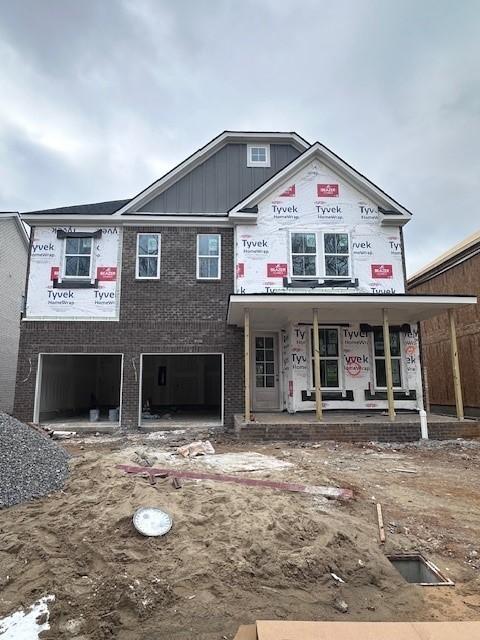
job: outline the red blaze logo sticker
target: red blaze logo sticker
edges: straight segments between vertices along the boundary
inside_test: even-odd
[[[293,185],[289,186],[285,191],[280,194],[280,197],[294,197],[296,194],[296,187],[294,183]]]
[[[371,269],[372,277],[379,279],[388,279],[393,277],[393,266],[390,264],[372,264]]]
[[[415,354],[416,349],[415,345],[410,344],[405,347],[405,352],[407,355],[411,355]]]
[[[97,267],[97,281],[115,281],[117,277],[117,267]]]
[[[55,267],[51,267],[51,272],[50,279],[51,281],[55,281],[58,280],[59,276],[59,267],[57,266],[53,266]]]
[[[238,278],[240,278],[244,277],[245,273],[245,264],[243,263],[238,263],[236,266],[236,274]]]
[[[348,363],[346,368],[347,372],[350,376],[355,377],[359,376],[362,370],[362,368],[359,362],[353,361],[355,362],[350,362]]]
[[[317,184],[317,197],[339,197],[339,184],[334,184],[328,183],[330,184]]]
[[[286,263],[267,263],[267,277],[282,277],[287,276],[288,267]]]

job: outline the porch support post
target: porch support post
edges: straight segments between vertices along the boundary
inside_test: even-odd
[[[464,410],[462,394],[460,371],[457,344],[455,318],[453,309],[449,309],[448,313],[449,317],[451,348],[451,352],[453,375],[456,409],[457,416],[459,420],[464,420]]]
[[[250,317],[249,310],[245,308],[244,315],[244,386],[245,420],[246,423],[250,422],[251,414],[251,406],[250,391],[251,387],[250,380]]]
[[[390,338],[388,315],[387,309],[383,309],[383,328],[384,350],[385,359],[386,377],[387,390],[388,408],[389,418],[391,422],[395,421],[394,395],[391,357]]]
[[[313,309],[313,340],[314,362],[315,386],[316,416],[318,421],[322,420],[323,415],[322,406],[321,381],[320,362],[319,328],[318,317],[318,309]]]

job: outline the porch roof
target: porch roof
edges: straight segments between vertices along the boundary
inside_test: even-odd
[[[431,318],[452,309],[477,303],[477,297],[468,295],[420,295],[398,294],[298,294],[270,293],[268,294],[234,294],[230,295],[227,317],[228,324],[244,327],[244,311],[249,309],[251,325],[258,328],[271,329],[281,328],[290,322],[311,324],[313,309],[318,309],[320,324],[364,323],[382,324],[382,309],[388,309],[390,324],[414,323]]]

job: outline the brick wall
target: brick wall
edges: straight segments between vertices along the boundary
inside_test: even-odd
[[[374,422],[366,423],[326,423],[318,424],[301,422],[299,416],[299,422],[270,424],[254,423],[246,424],[236,417],[235,422],[235,432],[238,438],[247,440],[264,441],[280,440],[289,441],[314,441],[331,440],[349,442],[407,442],[420,440],[421,435],[420,425],[411,422],[383,423]],[[428,423],[429,438],[435,440],[441,440],[461,438],[480,438],[480,422],[472,421],[446,421]]]
[[[32,421],[38,356],[42,352],[107,352],[124,354],[122,406],[122,426],[130,429],[138,425],[138,381],[140,354],[146,352],[173,353],[224,352],[225,388],[225,426],[233,425],[233,414],[242,411],[243,385],[243,331],[225,325],[229,295],[233,290],[233,230],[221,228],[160,227],[128,227],[124,228],[123,243],[120,303],[120,320],[116,322],[87,322],[27,321],[22,323],[21,331],[14,414],[23,420]],[[220,233],[222,237],[222,277],[220,281],[202,282],[196,281],[196,233]],[[148,281],[136,281],[135,273],[136,236],[138,232],[161,232],[161,267],[160,280]]]

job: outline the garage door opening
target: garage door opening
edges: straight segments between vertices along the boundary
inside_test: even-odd
[[[117,354],[40,354],[38,389],[34,420],[55,429],[72,430],[88,426],[96,430],[108,426],[113,427],[119,423],[120,415],[122,372],[122,355]]]
[[[223,358],[221,354],[143,354],[142,358],[141,373],[141,427],[159,427],[218,426],[223,423]]]

